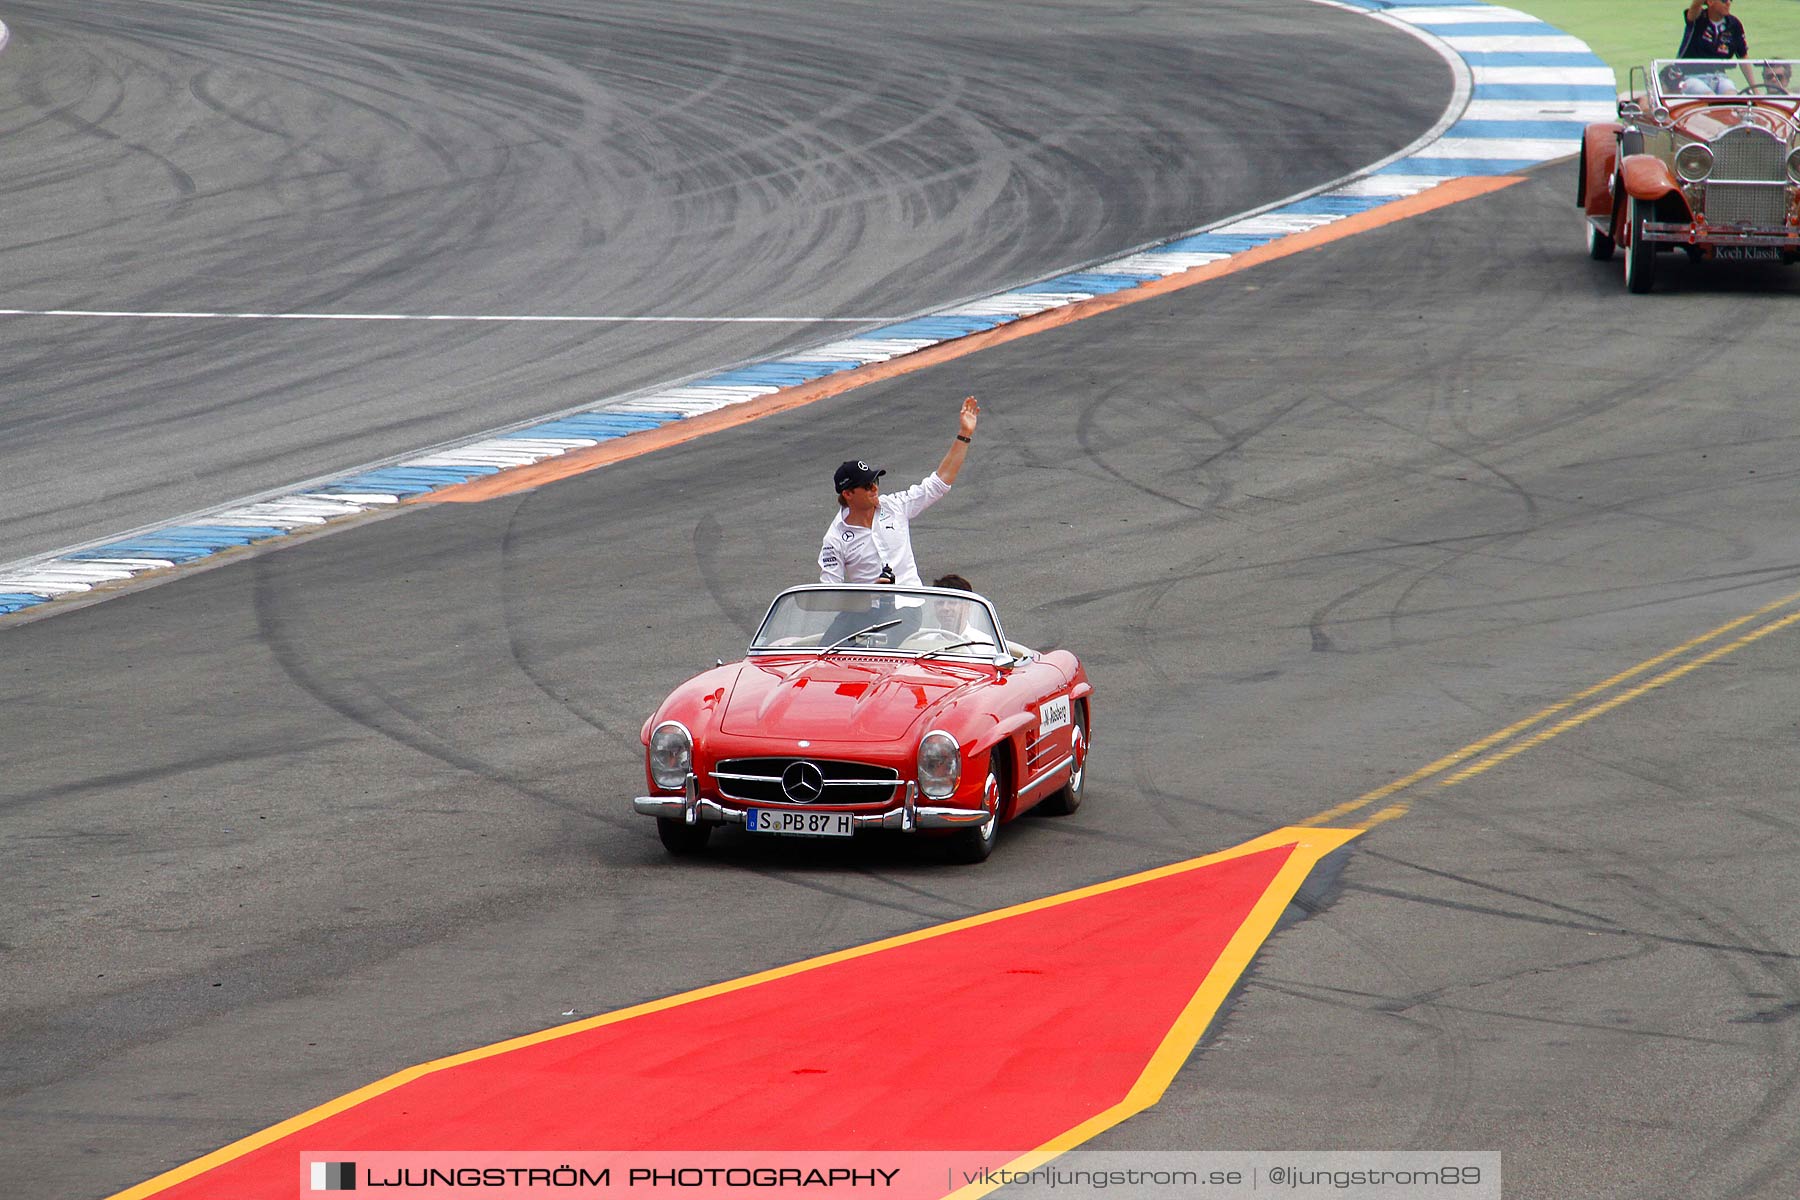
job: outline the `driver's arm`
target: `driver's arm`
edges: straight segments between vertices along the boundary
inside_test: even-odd
[[[936,470],[937,476],[947,484],[953,484],[959,473],[978,422],[979,405],[975,397],[971,396],[963,400],[959,415],[959,428],[958,433]]]

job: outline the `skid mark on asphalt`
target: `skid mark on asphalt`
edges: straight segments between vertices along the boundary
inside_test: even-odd
[[[453,1150],[756,1151],[967,1151],[991,1166],[1036,1164],[1093,1137],[1158,1101],[1314,866],[1358,835],[1354,830],[1287,828],[1230,850],[834,953],[410,1068],[120,1193],[112,1200],[292,1199],[297,1165],[308,1152]]]
[[[707,414],[652,428],[609,442],[410,497],[408,503],[477,502],[512,495],[812,403],[868,385],[910,374],[1003,344],[1202,284],[1522,182],[1522,177],[1460,177],[1329,224],[1290,234],[1184,271],[1025,316],[996,327],[916,350],[906,355],[844,371]]]

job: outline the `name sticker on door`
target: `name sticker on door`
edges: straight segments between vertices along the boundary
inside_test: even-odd
[[[1053,731],[1070,725],[1071,707],[1069,698],[1065,696],[1044,701],[1040,711],[1040,719],[1038,735],[1041,737]]]

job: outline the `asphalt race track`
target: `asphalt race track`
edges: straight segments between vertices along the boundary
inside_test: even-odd
[[[0,184],[8,310],[730,318],[903,316],[1136,246],[1357,169],[1405,144],[1438,115],[1449,73],[1432,52],[1366,19],[1289,2],[1214,15],[1186,7],[1101,4],[858,6],[542,2],[516,7],[463,3],[285,4],[24,0],[0,11],[14,33],[0,75],[0,122],[14,168]],[[386,457],[855,329],[814,323],[641,325],[292,321],[0,316],[0,345],[15,381],[0,438],[0,564]],[[1317,121],[1364,91],[1382,98],[1344,126]],[[1395,68],[1363,81],[1359,62]]]
[[[1097,1149],[1501,1150],[1508,1197],[1791,1197],[1800,1191],[1800,822],[1793,791],[1800,625],[1783,624],[1799,591],[1791,337],[1799,277],[1775,267],[1665,268],[1648,298],[1583,254],[1567,162],[1490,195],[516,497],[419,510],[0,629],[1,1179],[31,1197],[102,1197],[411,1063],[1233,845],[1346,804],[1643,663],[1615,705],[1465,779],[1439,775],[1340,815],[1371,825],[1264,949],[1229,1009],[1158,1106],[1101,1136]],[[7,182],[10,307],[455,309],[907,312],[1189,227],[1316,184],[1404,145],[1437,118],[1450,78],[1429,50],[1367,18],[1275,1],[1248,7],[940,10],[682,9],[711,44],[620,9],[638,41],[558,39],[533,12],[481,8],[483,36],[441,30],[445,6],[252,18],[253,8],[120,6],[85,23],[46,5],[13,4],[0,69],[10,143],[62,148],[68,177]],[[900,840],[821,848],[718,838],[705,860],[675,863],[624,801],[641,783],[640,722],[671,685],[741,647],[774,591],[808,576],[836,461],[860,453],[909,483],[937,463],[966,393],[984,405],[964,479],[914,533],[926,572],[959,569],[998,602],[1015,639],[1080,652],[1097,686],[1089,797],[1074,818],[1017,821],[977,869]],[[731,327],[684,333],[108,324],[0,317],[14,377],[0,404],[4,518],[15,549],[55,543],[806,338],[804,332]],[[720,61],[732,86],[681,85],[719,108],[691,121],[642,119],[627,137],[523,135],[546,92],[510,76],[524,49],[566,88],[565,124],[628,110],[687,112],[671,79]],[[817,131],[800,78],[846,103],[867,87],[915,119],[869,110],[815,142],[768,140],[763,167],[708,143],[712,117]],[[601,153],[654,160],[615,201],[622,260],[581,256],[582,198],[619,185]],[[181,125],[166,101],[215,57],[257,119]],[[313,91],[303,52],[350,25],[355,47]],[[370,31],[405,28],[439,66],[399,69]],[[358,196],[393,224],[360,246],[342,213]],[[312,133],[258,131],[308,98]],[[197,186],[204,163],[250,173],[243,188]],[[1384,98],[1346,132],[1334,119],[1372,88]],[[821,174],[791,196],[773,181],[802,162]],[[172,195],[150,198],[132,173],[161,171]],[[762,73],[777,44],[808,69]],[[291,104],[256,99],[273,78],[297,89]],[[1773,604],[1695,651],[1659,657]],[[391,166],[374,182],[326,163]],[[720,207],[662,203],[697,188]],[[106,79],[117,102],[79,106]]]

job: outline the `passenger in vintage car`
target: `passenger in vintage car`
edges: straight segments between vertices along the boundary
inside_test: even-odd
[[[1680,89],[1684,94],[1713,95],[1733,94],[1737,88],[1724,76],[1727,68],[1734,59],[1747,88],[1754,84],[1747,64],[1743,62],[1748,56],[1746,31],[1742,23],[1731,11],[1732,0],[1692,0],[1684,13],[1684,33],[1676,58],[1687,60],[1703,59],[1718,61],[1718,72],[1688,73],[1680,82]]]

